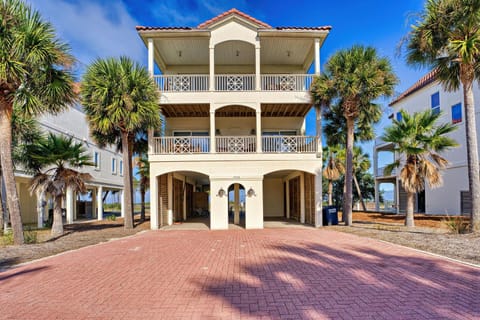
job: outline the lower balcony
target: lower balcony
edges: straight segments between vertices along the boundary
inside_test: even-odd
[[[186,137],[155,137],[151,143],[151,152],[157,155],[180,154],[226,153],[230,154],[261,153],[317,153],[317,136],[261,136],[261,148],[257,150],[257,141],[256,136],[218,136],[213,140],[215,144],[215,148],[211,148],[212,140],[209,136],[197,137],[188,136]]]

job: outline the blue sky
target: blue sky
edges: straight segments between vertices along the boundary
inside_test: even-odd
[[[94,0],[30,0],[31,4],[41,12],[45,19],[50,20],[54,25],[60,38],[71,45],[73,54],[79,60],[79,72],[97,57],[127,55],[146,65],[147,51],[134,29],[136,25],[157,26],[194,26],[234,7],[273,26],[314,26],[329,25],[333,27],[321,50],[322,65],[337,49],[347,48],[355,44],[367,45],[376,47],[380,55],[389,57],[400,82],[395,91],[400,93],[411,85],[427,71],[413,68],[406,65],[403,57],[397,55],[397,46],[402,37],[406,35],[413,21],[413,16],[423,8],[423,1],[415,0],[391,1],[372,0],[328,1],[299,0],[295,1],[281,1],[259,0],[255,1],[237,0],[114,0],[107,1]],[[385,102],[385,117],[377,127],[377,135],[381,134],[383,126],[387,125],[388,106]],[[307,119],[307,129],[311,134],[314,130],[313,119],[310,115]],[[373,143],[364,144],[365,151],[371,154]]]

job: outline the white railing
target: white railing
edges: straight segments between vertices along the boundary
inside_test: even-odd
[[[221,136],[216,138],[216,153],[251,153],[256,152],[256,136]]]
[[[210,144],[210,137],[157,137],[153,139],[153,150],[154,154],[183,154],[204,153],[208,153],[210,150],[209,146]]]
[[[200,92],[209,90],[209,75],[156,75],[154,79],[158,87],[161,91],[168,92]]]
[[[262,151],[266,153],[315,153],[317,150],[317,138],[314,136],[262,136]]]
[[[261,75],[261,89],[264,91],[308,91],[312,83],[314,75],[306,74],[271,74],[265,75]]]
[[[382,167],[377,168],[376,176],[379,177],[396,176],[397,170],[396,168],[393,169],[390,174],[387,175],[385,171],[386,167],[386,166]]]
[[[215,75],[215,91],[250,91],[255,90],[255,75],[243,74],[226,74],[222,75]]]

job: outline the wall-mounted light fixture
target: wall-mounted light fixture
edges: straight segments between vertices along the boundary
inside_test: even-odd
[[[236,52],[236,56],[238,57],[240,53],[238,49]]]
[[[256,194],[252,187],[251,186],[247,192],[247,196],[249,197],[256,196]]]
[[[290,57],[291,53],[291,51],[287,51],[287,57]]]
[[[182,57],[182,51],[178,51],[178,56],[181,57]]]
[[[217,194],[218,197],[221,197],[225,196],[226,192],[223,188],[220,188]]]

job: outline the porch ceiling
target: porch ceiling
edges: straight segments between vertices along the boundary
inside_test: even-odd
[[[162,104],[161,107],[162,112],[165,117],[170,117],[174,118],[181,117],[209,117],[209,111],[210,109],[208,104]],[[305,117],[312,106],[309,104],[262,104],[261,107],[262,113],[262,117]],[[239,105],[231,105],[217,110],[215,114],[216,117],[256,117],[254,109]]]

